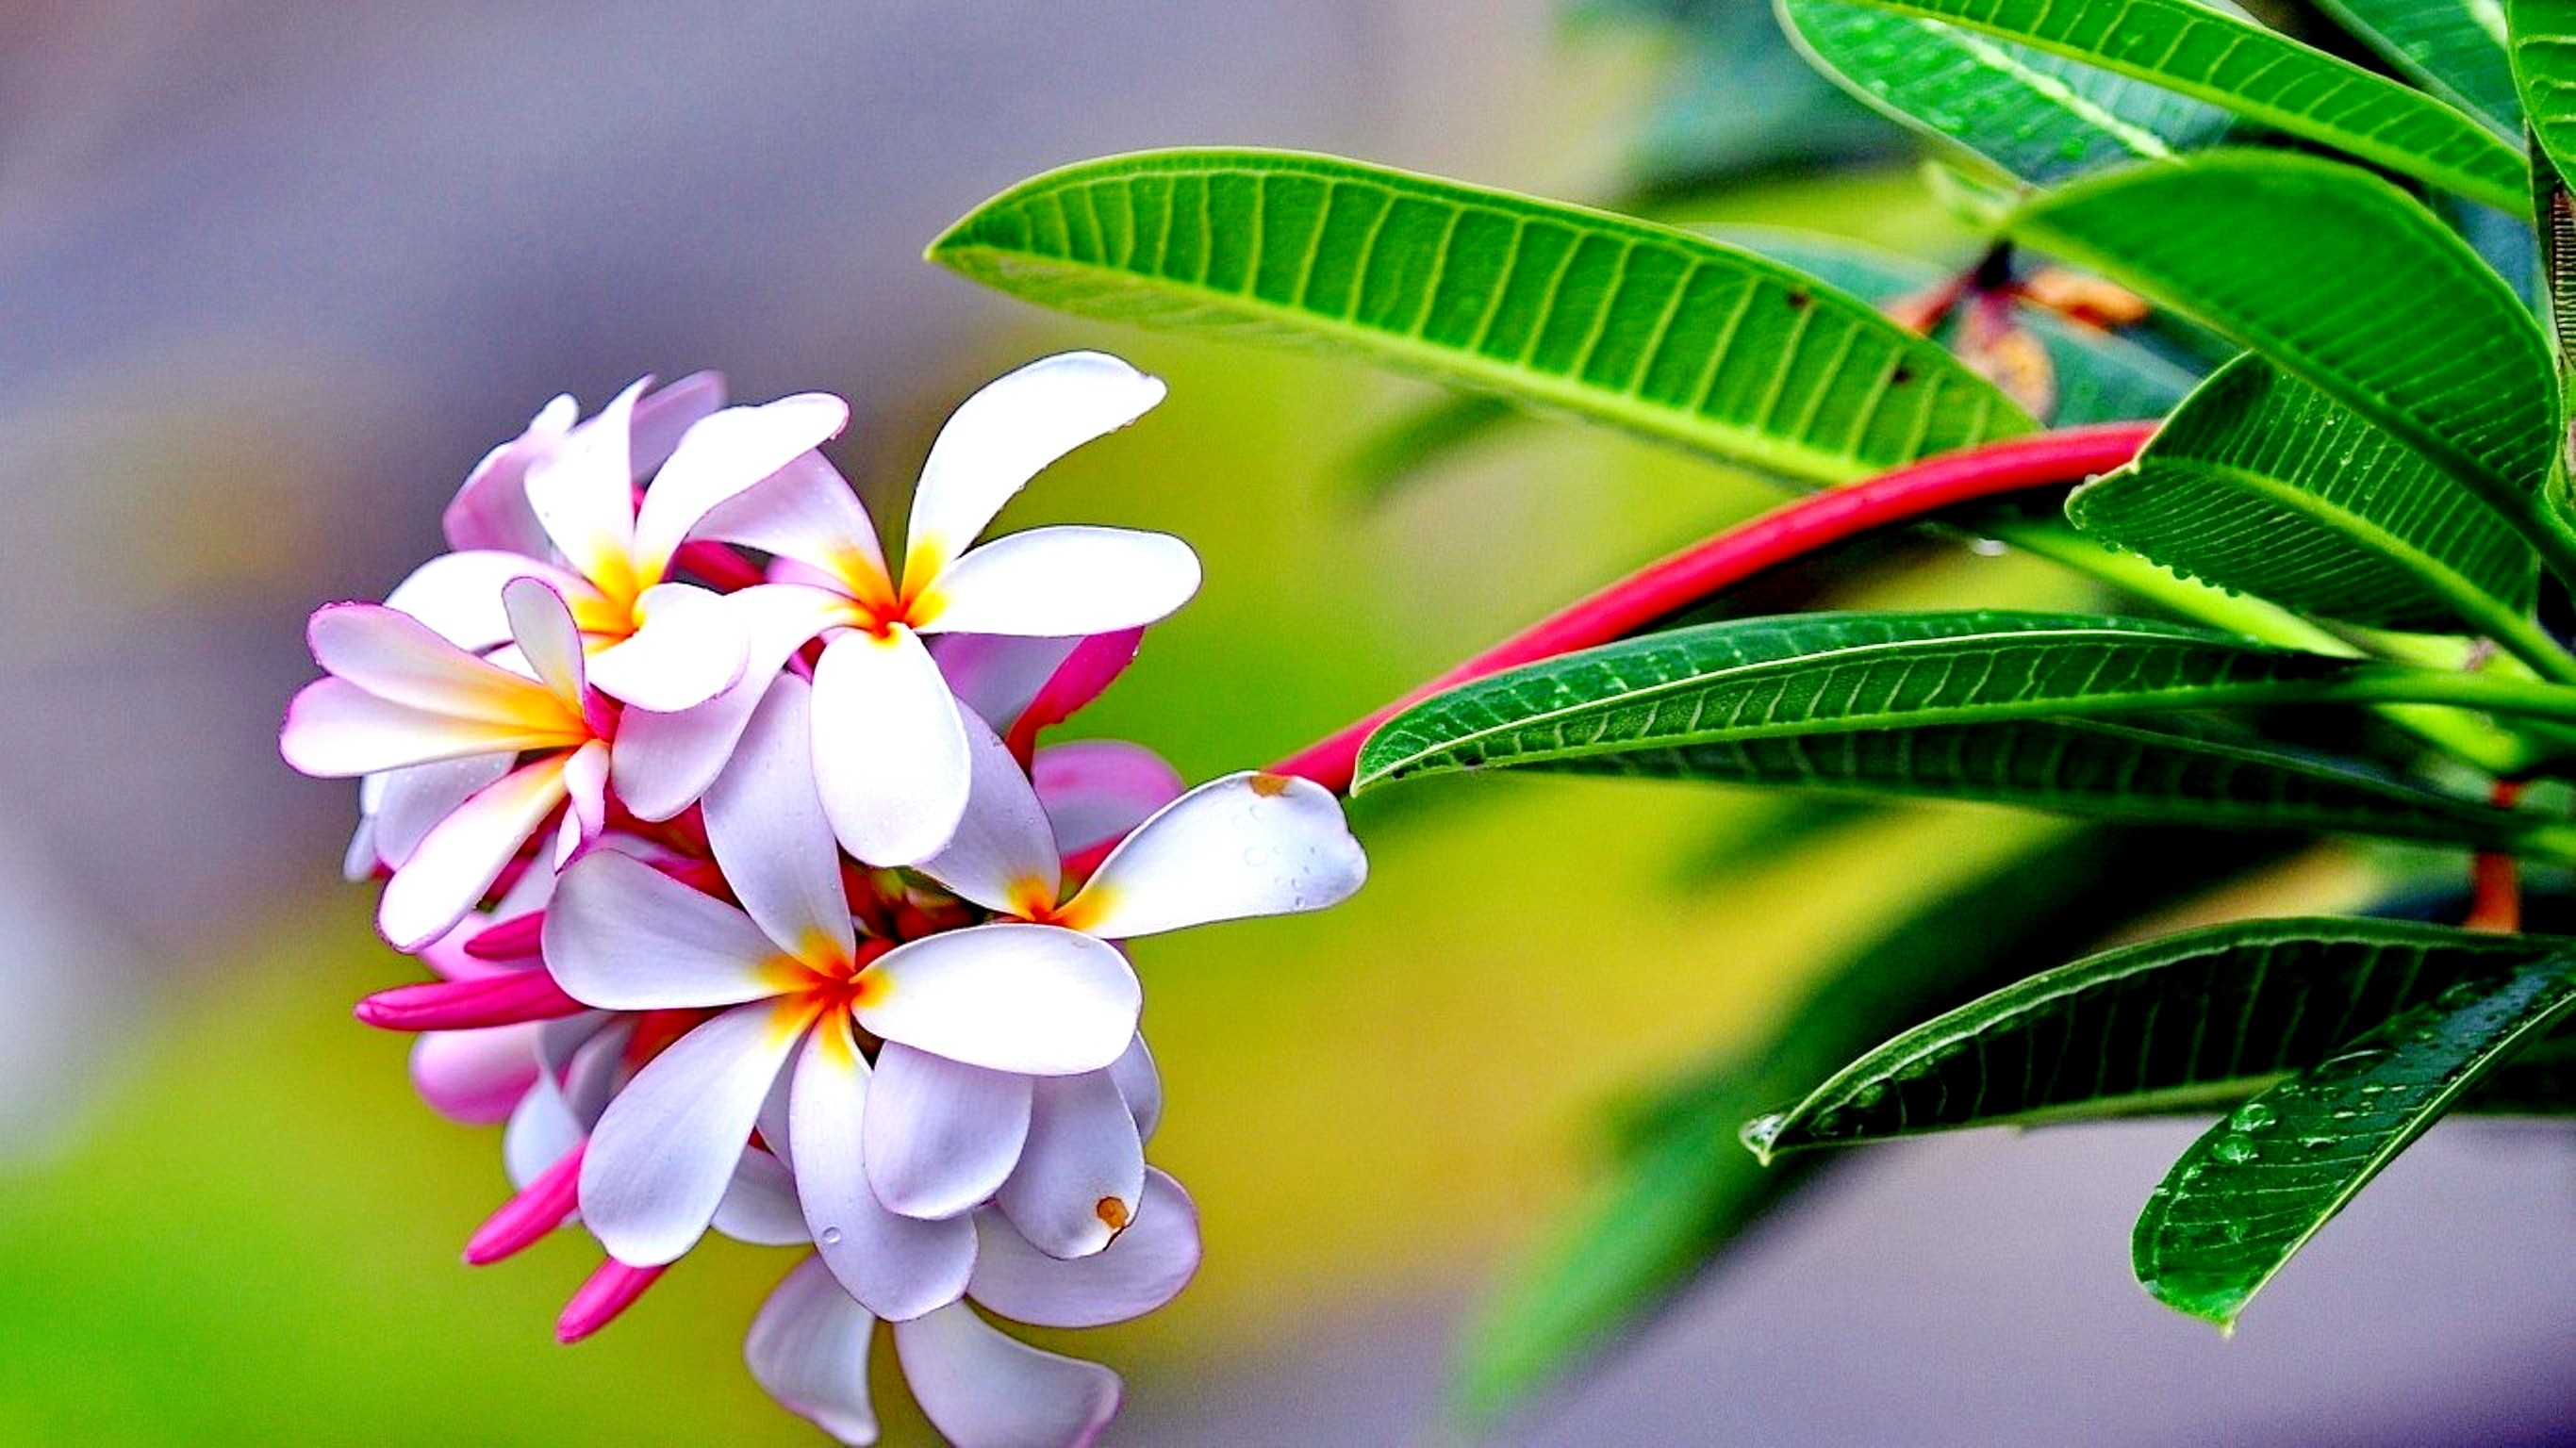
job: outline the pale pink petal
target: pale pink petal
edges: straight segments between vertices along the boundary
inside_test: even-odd
[[[673,553],[710,510],[775,474],[799,457],[837,435],[848,422],[848,406],[840,398],[809,392],[758,405],[730,407],[711,414],[690,426],[647,490],[634,521],[634,555],[638,578],[648,582],[662,579]]]
[[[576,1116],[552,1080],[540,1075],[512,1112],[503,1135],[503,1165],[514,1188],[524,1189],[586,1139],[587,1127]]]
[[[370,879],[382,863],[375,843],[376,825],[372,817],[362,816],[353,832],[343,857],[343,879],[354,883]]]
[[[840,842],[860,861],[880,867],[906,866],[927,858],[948,843],[966,807],[971,774],[966,735],[957,705],[918,635],[898,625],[882,635],[848,629],[830,639],[815,670],[812,707],[816,743],[815,772],[825,809]]]
[[[1140,1033],[1120,1057],[1108,1069],[1135,1122],[1140,1139],[1150,1141],[1158,1126],[1163,1106],[1163,1096],[1159,1073],[1143,1037]]]
[[[773,476],[709,511],[695,530],[697,536],[741,544],[775,555],[772,575],[874,599],[891,598],[892,588],[874,522],[846,480],[820,454],[810,453],[792,460]]]
[[[600,837],[606,826],[610,764],[609,746],[594,739],[571,754],[565,762],[564,776],[568,807],[562,821],[552,864],[557,871],[568,864]]]
[[[527,499],[554,545],[575,570],[613,596],[630,596],[637,584],[631,565],[634,537],[632,413],[647,378],[629,386],[592,419],[576,427],[561,445],[530,464],[526,481]]]
[[[947,846],[917,868],[962,897],[1000,913],[1033,916],[1056,905],[1060,882],[1059,859],[1047,811],[1010,750],[981,718],[966,714],[962,720],[969,743],[971,786],[966,808]]]
[[[999,1331],[961,1303],[892,1328],[905,1379],[926,1417],[957,1448],[1090,1448],[1114,1417],[1124,1396],[1118,1375],[1099,1365],[1033,1348]]]
[[[376,852],[389,865],[398,865],[408,858],[427,832],[473,794],[509,773],[513,757],[504,752],[415,766],[372,777],[382,781],[374,811]]]
[[[481,720],[515,723],[530,729],[562,728],[579,707],[568,711],[535,681],[495,665],[446,641],[413,617],[378,605],[350,603],[324,606],[311,616],[307,637],[316,661],[328,672],[390,702],[425,711]],[[523,585],[544,592],[541,582]]]
[[[802,1002],[766,1002],[737,1007],[695,1028],[651,1061],[611,1100],[592,1135],[581,1173],[580,1200],[584,1220],[615,1259],[633,1266],[656,1266],[675,1261],[702,1237],[735,1173],[765,1095],[813,1016]]]
[[[818,1258],[808,1257],[792,1270],[767,1299],[752,1323],[744,1351],[752,1376],[779,1404],[807,1419],[845,1445],[874,1444],[879,1430],[868,1393],[868,1356],[876,1319],[849,1297]]]
[[[417,619],[438,635],[464,649],[479,653],[509,640],[509,623],[501,596],[503,586],[517,577],[539,577],[571,598],[590,592],[587,582],[550,564],[513,552],[483,549],[442,554],[419,567],[388,595],[383,606]]]
[[[549,556],[553,547],[526,498],[525,479],[530,462],[558,447],[578,419],[578,407],[570,395],[558,395],[537,414],[522,435],[493,449],[475,466],[447,508],[443,520],[445,536],[452,548],[505,551],[537,559]]]
[[[949,418],[932,445],[915,492],[909,523],[905,572],[908,582],[926,579],[963,553],[1010,499],[1038,472],[1079,445],[1129,424],[1163,398],[1163,383],[1104,353],[1076,352],[1041,359],[990,383],[967,399]]]
[[[736,614],[725,605],[723,596],[691,584],[663,583],[646,591],[636,607],[637,631],[588,657],[589,681],[610,696],[637,708],[674,713],[702,704],[743,678],[747,648]]]
[[[1101,1070],[1125,1050],[1135,1031],[1142,995],[1132,969],[1116,949],[1090,937],[1047,925],[991,924],[930,936],[897,947],[869,965],[856,1009],[860,1023],[875,1035],[961,1062],[1003,1071],[1052,1076]]]
[[[504,585],[503,602],[511,622],[513,640],[540,683],[573,714],[579,715],[585,706],[586,672],[583,641],[564,597],[537,578],[521,578]]]
[[[542,757],[476,792],[431,829],[387,883],[379,904],[378,927],[397,950],[414,950],[446,933],[476,905],[532,834],[565,798],[564,753]]]
[[[1138,654],[1145,632],[1143,625],[1132,628],[1083,637],[1010,727],[1014,738],[1033,740],[1040,731],[1060,724],[1092,702],[1132,665]]]
[[[1157,754],[1141,745],[1115,740],[1083,740],[1045,747],[1034,754],[1031,778],[1049,817],[1060,854],[1070,856],[1110,845],[1134,831],[1147,818],[1182,795],[1185,785],[1177,770]]]
[[[464,1124],[491,1124],[506,1120],[537,1079],[536,1039],[540,1024],[532,1022],[470,1030],[424,1032],[416,1039],[409,1062],[412,1081],[425,1103],[444,1116]]]
[[[660,821],[676,815],[701,796],[723,768],[770,682],[809,639],[846,616],[847,601],[823,590],[792,584],[753,586],[723,597],[746,642],[746,662],[741,682],[695,708],[667,715],[629,708],[620,720],[614,745],[613,781],[621,802],[640,819]]]
[[[1131,1225],[1099,1252],[1072,1260],[1060,1260],[1033,1247],[998,1209],[977,1213],[978,1257],[967,1293],[979,1304],[1007,1318],[1038,1327],[1089,1328],[1132,1319],[1166,1305],[1188,1284],[1202,1257],[1197,1209],[1176,1181],[1160,1171],[1147,1168],[1139,1207]]]
[[[1128,629],[1164,618],[1189,600],[1201,582],[1200,562],[1187,544],[1168,535],[1113,528],[1057,525],[1015,533],[970,550],[943,571],[913,616],[924,630],[1051,636],[1097,634]]]
[[[889,1209],[910,1217],[945,1218],[965,1212],[992,1196],[1016,1164],[1030,1122],[1030,1077],[964,1065],[893,1042],[883,1044],[870,1080],[864,1124],[865,1158],[873,1193]]]
[[[848,1029],[848,1016],[835,1012],[815,1029],[796,1067],[790,1110],[797,1190],[813,1237],[829,1269],[859,1302],[880,1317],[899,1322],[958,1299],[971,1272],[975,1244],[972,1226],[964,1216],[930,1222],[892,1213],[879,1202],[869,1184],[864,1153],[864,1119],[869,1109],[870,1073]]]
[[[797,1196],[792,1171],[776,1156],[765,1150],[745,1150],[713,1219],[713,1229],[735,1240],[762,1246],[805,1245],[811,1237]],[[782,1080],[791,1073],[780,1072]]]
[[[809,684],[790,674],[774,679],[724,771],[705,794],[704,817],[713,852],[738,900],[770,938],[810,962],[846,961],[855,944],[852,918],[840,870],[840,852],[815,790]]]
[[[1036,1084],[1028,1137],[1016,1169],[997,1194],[997,1204],[1031,1245],[1050,1256],[1070,1259],[1099,1252],[1133,1221],[1140,1202],[1145,1170],[1137,1124],[1110,1073],[1098,1070],[1080,1075],[1043,1079]]]
[[[1008,730],[1084,640],[1072,637],[1035,637],[951,632],[937,635],[929,645],[958,701],[999,730]]]
[[[280,733],[280,755],[291,767],[313,777],[354,777],[482,755],[497,755],[505,760],[522,750],[579,742],[559,727],[541,728],[518,722],[461,718],[390,702],[340,678],[324,678],[304,687],[290,703]]]
[[[647,394],[636,405],[632,416],[630,464],[638,481],[657,472],[672,455],[688,428],[727,404],[725,377],[717,371],[703,370],[682,377]]]
[[[717,1007],[775,996],[797,983],[802,973],[746,914],[615,850],[596,850],[569,866],[562,875],[544,924],[544,959],[566,992],[590,1005],[616,1010]]]
[[[1057,917],[1069,926],[1112,939],[1126,939],[1209,922],[1326,908],[1348,897],[1366,881],[1366,859],[1332,794],[1309,781],[1284,775],[1241,773],[1204,784],[1152,817],[1120,844]]]

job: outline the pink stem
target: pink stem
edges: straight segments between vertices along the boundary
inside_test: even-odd
[[[545,969],[533,968],[459,980],[426,982],[380,991],[360,1001],[353,1012],[361,1022],[385,1029],[410,1032],[480,1028],[571,1016],[589,1007],[565,994]]]
[[[516,1254],[560,1227],[576,1208],[579,1173],[587,1142],[578,1143],[500,1208],[469,1238],[463,1259],[470,1265],[486,1265]]]
[[[571,1344],[598,1332],[626,1310],[667,1270],[667,1266],[636,1267],[608,1258],[578,1288],[557,1320],[556,1335],[560,1343]]]
[[[1809,495],[1633,573],[1433,678],[1373,713],[1272,766],[1274,772],[1301,776],[1338,792],[1347,791],[1364,740],[1391,717],[1423,698],[1504,670],[1620,639],[1769,569],[1863,534],[1919,520],[1943,509],[2020,490],[2072,483],[2127,463],[2154,430],[2153,423],[2115,423],[2072,428],[1941,455],[1864,481]]]

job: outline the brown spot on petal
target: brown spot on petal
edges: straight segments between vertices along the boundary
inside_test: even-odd
[[[1291,776],[1276,773],[1262,772],[1251,776],[1250,786],[1255,794],[1264,798],[1275,798],[1284,795],[1290,788],[1293,781]]]
[[[1104,1196],[1097,1201],[1095,1208],[1096,1216],[1115,1233],[1123,1231],[1132,1219],[1130,1209],[1122,1200],[1114,1196]]]

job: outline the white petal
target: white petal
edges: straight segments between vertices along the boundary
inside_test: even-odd
[[[810,453],[790,461],[772,477],[711,510],[696,528],[696,535],[746,545],[775,555],[783,563],[803,566],[811,572],[807,581],[875,602],[889,600],[893,592],[873,520],[846,480],[821,455]]]
[[[503,1137],[503,1165],[514,1188],[523,1189],[580,1143],[587,1135],[586,1127],[569,1108],[565,1098],[550,1079],[540,1076],[510,1115]]]
[[[576,427],[562,445],[530,464],[525,486],[528,500],[556,549],[585,577],[613,595],[626,596],[635,583],[630,560],[634,537],[632,413],[646,381],[640,380],[623,391],[594,418]]]
[[[804,1417],[845,1445],[874,1444],[879,1429],[868,1394],[868,1356],[876,1319],[844,1292],[818,1258],[809,1257],[792,1270],[770,1295],[753,1321],[745,1346],[746,1361],[755,1380],[784,1407]]]
[[[848,1016],[835,1012],[818,1025],[797,1064],[790,1111],[797,1188],[813,1238],[830,1270],[861,1304],[887,1320],[901,1321],[958,1299],[971,1272],[975,1244],[972,1226],[964,1216],[929,1222],[889,1212],[874,1196],[866,1171],[863,1121],[869,1107],[870,1075],[848,1029]]]
[[[918,636],[898,625],[881,635],[858,630],[843,631],[828,643],[815,670],[812,708],[816,739],[815,774],[827,814],[842,845],[861,861],[880,867],[905,866],[927,858],[946,845],[964,811],[971,784],[967,740],[957,705]]]
[[[1069,856],[1117,842],[1184,792],[1184,780],[1166,760],[1146,747],[1120,740],[1082,740],[1041,748],[1033,757],[1031,778],[1050,820],[1060,853]]]
[[[567,994],[592,1005],[615,1010],[716,1007],[763,999],[796,985],[802,974],[746,914],[616,850],[597,850],[564,870],[543,926],[543,956]]]
[[[715,1230],[735,1240],[762,1246],[805,1245],[810,1239],[790,1169],[778,1157],[764,1150],[745,1150],[711,1224]]]
[[[669,714],[630,709],[621,717],[614,746],[614,782],[621,802],[641,820],[670,819],[695,802],[723,768],[770,682],[809,639],[846,616],[847,602],[832,593],[800,585],[757,585],[722,596],[745,642],[746,660],[741,681],[700,706]]]
[[[953,693],[964,705],[998,730],[1008,728],[1037,696],[1082,640],[1076,637],[1036,637],[948,632],[940,634],[929,644]]]
[[[712,413],[689,428],[646,492],[634,523],[634,552],[638,578],[659,581],[680,543],[711,509],[778,472],[792,461],[837,435],[848,422],[848,407],[841,399],[823,393],[799,394],[756,406],[736,406]]]
[[[934,935],[902,945],[873,962],[864,974],[857,1013],[861,1024],[878,1036],[968,1064],[1034,1075],[1065,1075],[1103,1069],[1125,1049],[1136,1028],[1142,993],[1130,966],[1114,948],[1072,931],[1042,925],[992,924]]]
[[[557,871],[568,864],[600,837],[606,826],[610,752],[607,744],[594,740],[573,751],[565,761],[564,780],[568,806],[562,820],[552,864]]]
[[[645,591],[636,610],[639,625],[634,633],[588,658],[589,679],[603,692],[634,707],[661,712],[676,712],[702,704],[743,678],[747,647],[736,615],[715,592],[689,584],[664,583]]]
[[[509,622],[500,597],[503,586],[516,577],[540,577],[570,596],[588,590],[588,584],[552,565],[514,552],[482,549],[442,554],[419,567],[387,596],[384,606],[409,615],[460,648],[479,653],[509,640]]]
[[[1084,1329],[1132,1319],[1166,1305],[1186,1286],[1201,1260],[1202,1251],[1196,1207],[1174,1179],[1149,1167],[1134,1222],[1102,1251],[1073,1260],[1060,1260],[1033,1247],[998,1209],[977,1213],[978,1258],[968,1291],[977,1303],[1005,1317],[1035,1326]]]
[[[914,615],[925,629],[1041,636],[1100,634],[1154,622],[1174,612],[1196,592],[1202,576],[1199,561],[1186,543],[1167,535],[1114,528],[1058,526],[1012,534],[968,551],[943,572]]]
[[[1041,359],[992,382],[967,399],[948,419],[932,446],[916,489],[908,529],[906,576],[922,579],[963,553],[1003,507],[1035,474],[1079,445],[1129,424],[1163,398],[1163,383],[1104,353],[1078,352]]]
[[[1347,898],[1366,881],[1366,856],[1349,832],[1336,797],[1311,781],[1282,775],[1243,772],[1204,784],[1152,817],[1118,846],[1058,916],[1068,925],[1111,939],[1125,939],[1216,921],[1321,909]]]
[[[630,464],[637,479],[655,473],[670,458],[688,429],[700,420],[726,405],[726,382],[721,373],[707,370],[688,374],[647,394],[635,406],[632,419]]]
[[[810,686],[793,675],[780,675],[753,716],[729,764],[705,794],[704,816],[713,852],[738,900],[769,937],[814,963],[846,961],[856,941],[840,868],[840,852],[814,786]]]
[[[462,718],[513,723],[532,729],[563,729],[569,712],[541,685],[456,647],[408,615],[380,606],[353,603],[327,606],[316,611],[308,624],[308,638],[315,660],[328,672],[392,703]],[[544,592],[541,582],[522,585]]]
[[[997,1194],[997,1204],[1031,1245],[1050,1256],[1072,1259],[1101,1251],[1133,1221],[1140,1204],[1145,1168],[1137,1124],[1109,1072],[1098,1071],[1076,1076],[1049,1078],[1036,1083],[1028,1140],[1018,1166]]]
[[[565,798],[564,771],[568,756],[559,753],[542,757],[476,792],[430,830],[388,881],[380,901],[377,924],[387,940],[398,950],[414,950],[446,933],[474,907],[536,829]]]
[[[510,772],[512,756],[504,752],[414,766],[371,777],[382,781],[374,814],[376,830],[373,843],[380,858],[390,865],[398,865],[408,858],[427,832],[473,794]]]
[[[1140,1139],[1150,1141],[1158,1126],[1163,1106],[1163,1096],[1159,1073],[1143,1037],[1139,1034],[1124,1053],[1108,1069],[1133,1117]]]
[[[356,883],[370,878],[382,864],[375,841],[376,824],[373,818],[362,816],[358,823],[344,852],[343,879],[350,883]],[[506,756],[503,761],[506,768]]]
[[[571,396],[559,395],[543,407],[520,436],[493,449],[472,470],[445,511],[442,525],[450,546],[457,549],[499,550],[539,559],[552,553],[552,545],[529,505],[525,491],[525,474],[532,461],[557,449],[578,418],[578,408]]]
[[[388,701],[340,678],[324,678],[306,686],[291,701],[280,732],[280,755],[294,769],[317,778],[370,775],[443,761],[492,754],[506,761],[521,750],[576,742],[559,729],[433,713]]]
[[[873,1192],[888,1209],[916,1218],[944,1218],[965,1212],[993,1196],[1016,1164],[1030,1121],[1030,1077],[959,1064],[894,1042],[883,1044],[870,1080],[864,1124],[865,1158]]]
[[[982,719],[968,714],[961,719],[969,742],[971,786],[966,808],[947,846],[917,868],[961,896],[1003,914],[1034,915],[1058,903],[1060,868],[1052,826],[1033,786],[1008,748]]]
[[[1124,1393],[1118,1375],[1099,1365],[1035,1349],[1000,1332],[962,1303],[894,1327],[894,1339],[907,1382],[927,1418],[957,1448],[1089,1448],[1115,1416]]]
[[[511,622],[513,639],[539,681],[575,716],[583,711],[586,680],[583,641],[564,597],[537,578],[521,578],[504,585],[503,602]]]
[[[505,1120],[535,1083],[538,1072],[536,1049],[537,1022],[468,1030],[423,1032],[415,1041],[409,1064],[412,1081],[426,1104],[447,1118],[467,1124],[489,1124]]]
[[[812,1018],[801,1002],[767,1002],[734,1008],[694,1029],[647,1064],[610,1102],[592,1136],[581,1173],[580,1202],[584,1219],[614,1259],[633,1266],[655,1266],[677,1260],[703,1235],[732,1178],[773,1080]]]

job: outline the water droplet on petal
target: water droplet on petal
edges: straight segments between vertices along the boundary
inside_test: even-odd
[[[819,1240],[822,1245],[829,1246],[838,1246],[843,1239],[843,1231],[836,1227],[827,1227],[819,1235]]]

